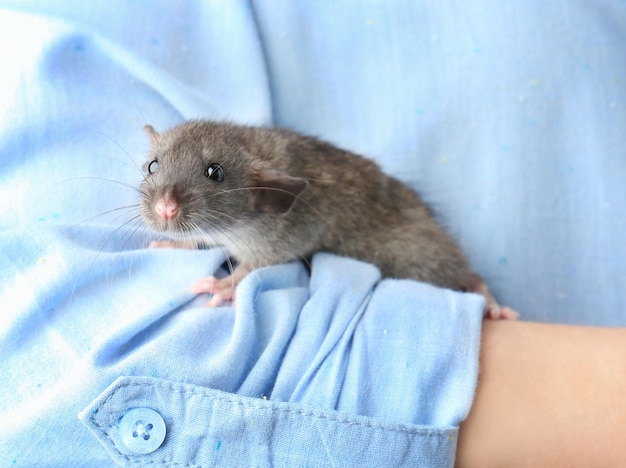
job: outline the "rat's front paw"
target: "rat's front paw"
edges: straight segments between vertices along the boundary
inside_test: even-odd
[[[207,307],[216,307],[224,302],[233,300],[236,284],[234,283],[232,275],[225,278],[219,279],[213,276],[200,279],[194,283],[190,289],[192,293],[203,294],[207,293],[213,295],[205,305]]]
[[[234,301],[236,287],[239,283],[251,270],[247,267],[240,265],[234,269],[231,275],[221,279],[211,276],[199,280],[190,288],[191,292],[198,294],[203,294],[207,293],[212,295],[211,299],[204,305],[207,307],[216,307],[227,301]]]
[[[188,240],[183,241],[151,241],[148,248],[169,248],[186,249],[190,249],[194,250],[198,248],[198,243],[194,241]]]

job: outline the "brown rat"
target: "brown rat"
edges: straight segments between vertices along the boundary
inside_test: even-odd
[[[243,277],[256,268],[306,257],[317,251],[325,251],[356,258],[377,265],[384,277],[409,278],[456,290],[478,292],[487,298],[487,316],[513,318],[509,309],[499,307],[478,275],[473,272],[461,250],[449,235],[436,223],[430,210],[415,193],[397,180],[384,174],[374,162],[320,140],[287,130],[244,126],[207,121],[190,121],[161,134],[146,125],[152,148],[145,168],[146,176],[141,186],[143,218],[151,228],[189,246],[204,244],[225,246],[238,263],[231,276],[219,280],[213,277],[201,279],[191,289],[198,293],[212,293],[211,307],[233,298],[234,288]]]

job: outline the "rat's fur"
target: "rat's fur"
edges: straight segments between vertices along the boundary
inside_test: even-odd
[[[153,160],[158,160],[158,169],[147,176],[141,186],[143,215],[149,227],[178,239],[197,239],[203,243],[226,246],[237,262],[241,273],[232,275],[237,281],[252,269],[305,257],[317,251],[326,251],[355,258],[378,265],[384,277],[409,278],[460,291],[476,291],[485,287],[478,276],[472,272],[461,250],[453,240],[435,221],[430,210],[415,193],[397,180],[384,174],[374,162],[325,142],[287,130],[251,127],[206,121],[191,121],[159,135],[151,126],[146,127],[152,141],[152,149],[146,167]],[[211,163],[219,163],[224,169],[224,181],[218,182],[205,177],[205,170]],[[167,218],[154,209],[159,200],[166,200],[177,207],[176,216]],[[214,292],[226,283],[212,279],[205,289]],[[228,299],[230,294],[222,294],[221,299]]]

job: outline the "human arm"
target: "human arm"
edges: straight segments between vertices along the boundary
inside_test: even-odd
[[[456,463],[458,467],[519,466],[612,466],[626,457],[626,430],[626,329],[572,326],[511,321],[484,321],[482,338],[479,379],[474,403],[468,418],[461,425]]]

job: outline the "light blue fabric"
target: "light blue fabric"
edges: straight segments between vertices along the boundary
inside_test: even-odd
[[[81,227],[2,234],[0,257],[4,265],[22,265],[20,275],[3,275],[1,303],[13,305],[3,316],[0,370],[9,383],[0,400],[0,461],[28,466],[139,464],[168,462],[176,466],[280,466],[379,465],[385,461],[395,466],[452,466],[459,424],[470,410],[476,380],[483,298],[408,281],[381,280],[378,270],[369,264],[321,253],[313,257],[311,278],[301,262],[259,269],[248,276],[237,289],[236,308],[205,309],[201,298],[186,291],[194,279],[218,269],[225,259],[220,250],[190,251],[138,249],[144,237],[125,230],[115,232],[112,228]],[[125,412],[138,406],[154,409],[167,421],[167,440],[159,450],[147,455],[133,454],[120,445],[118,422]],[[122,250],[101,248],[103,237]],[[108,389],[121,376],[128,376]]]
[[[417,189],[462,246],[499,301],[520,311],[524,319],[605,325],[626,325],[626,54],[626,2],[607,0],[452,1],[186,1],[84,2],[1,0],[0,9],[0,368],[7,383],[0,389],[0,464],[98,466],[125,460],[107,444],[107,432],[95,432],[84,410],[99,406],[114,432],[117,417],[139,398],[170,416],[182,413],[153,460],[168,452],[177,463],[227,463],[228,445],[208,438],[180,453],[167,443],[184,434],[217,434],[193,418],[197,401],[176,398],[189,388],[206,398],[276,415],[263,421],[277,432],[262,455],[248,446],[259,441],[257,429],[221,434],[227,442],[243,435],[237,450],[263,464],[304,455],[310,464],[361,462],[371,439],[391,462],[448,466],[453,464],[457,426],[469,410],[476,377],[480,300],[404,280],[378,283],[375,268],[324,254],[316,256],[310,277],[300,264],[280,265],[251,275],[242,285],[236,307],[207,311],[186,289],[196,279],[218,269],[225,258],[220,250],[193,252],[144,249],[149,236],[140,228],[137,187],[148,142],[141,129],[147,122],[160,130],[197,117],[286,126],[323,138],[377,160],[385,170]],[[312,444],[288,446],[282,432],[289,425]],[[121,390],[152,381],[156,393],[127,393]],[[240,412],[238,430],[262,416]],[[103,404],[109,396],[118,398],[115,409]],[[342,421],[356,422],[348,433]]]

